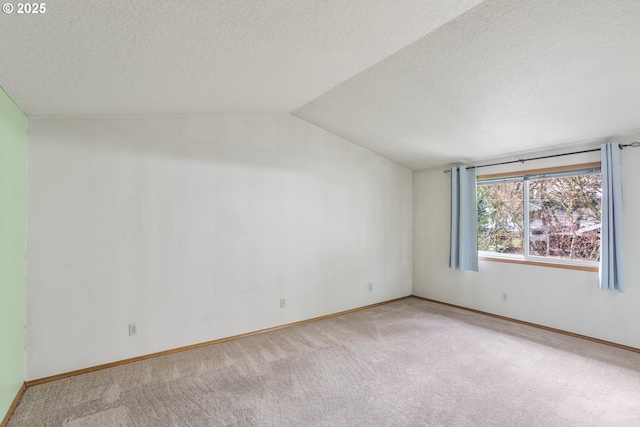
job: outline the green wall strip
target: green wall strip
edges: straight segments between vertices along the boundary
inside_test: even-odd
[[[25,259],[26,185],[27,127],[27,117],[0,87],[0,419],[4,418],[12,402],[24,381],[24,354],[26,295]]]

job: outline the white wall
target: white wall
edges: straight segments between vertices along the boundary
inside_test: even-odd
[[[623,216],[625,230],[624,251],[626,293],[598,290],[598,273],[534,266],[480,261],[480,273],[455,271],[448,268],[449,254],[450,195],[449,176],[442,169],[414,172],[414,203],[413,294],[420,296],[564,330],[635,347],[640,349],[640,267],[638,242],[640,238],[640,193],[637,189],[640,182],[640,148],[627,148],[622,151],[623,180],[625,204]],[[588,162],[599,161],[599,152],[506,166],[479,169],[479,174],[485,174]],[[599,147],[599,142],[582,146],[573,146],[553,152],[528,153],[515,158],[557,153]],[[615,140],[624,143],[640,140],[639,136],[635,138],[622,138]],[[508,293],[508,302],[501,301],[502,292]]]
[[[411,251],[412,175],[411,171],[288,114],[272,115],[233,115],[155,118],[32,118],[29,123],[27,380],[301,320],[411,294]],[[128,323],[137,322],[138,336],[128,336]],[[287,298],[287,308],[279,309],[279,298]]]

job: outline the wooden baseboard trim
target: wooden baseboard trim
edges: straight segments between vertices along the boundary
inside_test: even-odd
[[[5,416],[0,424],[0,427],[6,427],[14,411],[18,405],[27,387],[26,383],[23,383],[18,391],[16,395]]]
[[[516,323],[541,329],[548,331],[565,335],[590,341],[637,353],[640,353],[640,348],[637,348],[600,339],[567,331],[516,319],[466,307],[418,296],[412,295],[413,298],[415,298],[431,302],[472,312],[478,314],[484,315]]]
[[[158,352],[136,357],[90,367],[50,376],[34,380],[26,381],[26,388],[46,383],[114,367],[149,359],[182,352],[247,337],[272,331],[313,322],[343,315],[375,307],[406,299],[411,298],[411,295],[394,299],[351,309],[282,325],[218,339]]]

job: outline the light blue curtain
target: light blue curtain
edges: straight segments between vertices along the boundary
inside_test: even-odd
[[[451,223],[450,268],[466,271],[478,271],[477,232],[476,174],[475,168],[468,169],[464,166],[451,168]]]
[[[617,143],[611,143],[601,145],[602,200],[602,209],[601,250],[599,274],[600,278],[599,285],[600,289],[624,291],[622,256],[622,194],[620,148]]]

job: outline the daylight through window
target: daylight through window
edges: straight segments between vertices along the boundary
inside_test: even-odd
[[[482,255],[511,258],[548,261],[559,263],[592,265],[599,261],[602,187],[600,167],[593,167],[567,171],[540,173],[489,179],[478,178],[477,194],[478,206],[478,249]]]

